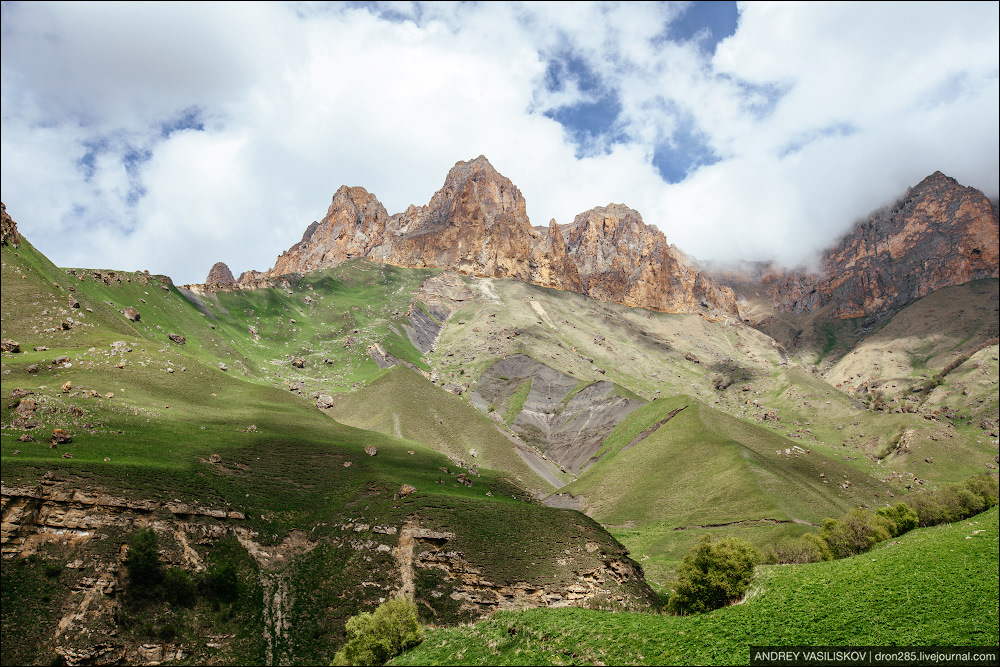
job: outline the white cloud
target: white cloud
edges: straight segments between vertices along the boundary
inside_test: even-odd
[[[523,190],[533,224],[570,220],[585,209],[614,201],[632,205],[684,250],[702,259],[774,258],[800,263],[862,216],[937,169],[995,195],[998,188],[998,25],[996,5],[750,4],[741,6],[739,29],[710,56],[697,42],[664,42],[664,28],[684,7],[657,3],[382,5],[391,15],[341,5],[31,3],[2,6],[2,198],[28,238],[60,265],[147,268],[185,282],[202,280],[211,264],[222,258],[235,271],[269,266],[325,209],[339,184],[364,185],[393,212],[427,201],[455,162],[484,154]],[[579,157],[570,132],[541,112],[595,99],[571,80],[553,92],[544,87],[548,59],[569,54],[583,63],[622,106],[614,141],[602,140],[607,150]],[[665,184],[652,163],[653,154],[687,121],[719,159],[674,185]],[[204,129],[162,130],[191,112]],[[779,99],[750,104],[769,88],[787,91]]]

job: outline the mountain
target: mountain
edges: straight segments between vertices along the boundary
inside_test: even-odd
[[[562,227],[552,220],[547,231],[537,231],[529,221],[522,192],[508,179],[497,172],[484,156],[466,162],[458,162],[426,206],[410,206],[404,212],[390,216],[376,197],[363,188],[342,186],[334,196],[325,218],[308,226],[301,240],[280,256],[271,270],[245,272],[238,282],[248,286],[283,275],[333,267],[351,258],[364,257],[401,266],[447,268],[466,275],[516,279],[538,285],[579,292],[601,300],[664,311],[737,313],[735,294],[699,271],[694,263],[668,242],[662,232],[644,224],[638,212],[617,203],[580,213],[572,224]]]
[[[835,318],[854,318],[895,310],[938,289],[979,279],[998,277],[1000,232],[996,205],[977,189],[963,186],[940,172],[934,172],[890,206],[874,212],[822,255],[819,273],[800,271],[765,273],[761,282],[771,297],[774,308],[784,312],[812,312],[829,303],[833,304]]]
[[[3,212],[0,446],[2,453],[3,663],[85,664],[179,661],[216,664],[328,664],[344,641],[346,619],[398,593],[413,597],[423,622],[442,627],[525,606],[652,610],[671,587],[681,558],[703,537],[738,537],[778,551],[854,507],[880,508],[977,474],[995,475],[998,463],[1000,279],[983,277],[934,289],[932,268],[946,284],[981,275],[952,256],[989,256],[989,217],[978,216],[980,198],[945,179],[880,214],[890,240],[917,234],[889,260],[862,225],[846,239],[828,270],[847,276],[858,261],[885,278],[873,297],[862,273],[833,285],[833,278],[802,273],[801,280],[833,286],[809,308],[775,308],[776,268],[756,265],[725,287],[674,248],[635,211],[620,203],[594,208],[565,225],[531,228],[520,193],[482,158],[457,165],[430,203],[392,216],[363,188],[340,188],[327,211],[267,273],[245,272],[237,282],[220,261],[204,286],[181,287],[148,273],[55,267]],[[146,598],[134,592],[128,555],[142,526],[156,534],[164,580]],[[882,311],[876,327],[836,314],[854,293]],[[995,615],[995,599],[976,597],[976,613]],[[620,614],[655,626],[685,619]],[[714,638],[688,634],[691,645],[712,646]],[[558,623],[582,611],[550,609]],[[928,580],[920,595],[944,599]],[[865,620],[841,639],[864,636]],[[891,263],[909,265],[911,275],[897,275]],[[220,598],[218,585],[225,572],[231,585]]]

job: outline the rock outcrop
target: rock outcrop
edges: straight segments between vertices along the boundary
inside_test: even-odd
[[[326,215],[322,221],[310,223],[301,240],[278,258],[274,268],[267,273],[272,276],[306,272],[335,265],[355,257],[364,257],[383,242],[389,217],[383,205],[363,187],[342,186],[335,194]]]
[[[278,258],[274,267],[266,272],[247,271],[239,279],[239,285],[249,288],[264,286],[279,276],[334,266],[350,258],[361,257],[401,266],[447,268],[463,274],[484,277],[513,278],[539,285],[584,293],[599,299],[659,310],[695,312],[708,309],[736,314],[735,297],[729,288],[720,286],[704,275],[658,231],[643,224],[638,213],[620,205],[598,208],[580,215],[571,227],[575,236],[568,239],[554,219],[546,232],[532,228],[521,191],[507,178],[498,173],[484,156],[456,164],[426,206],[409,206],[406,211],[390,216],[376,197],[363,188],[342,186],[336,193],[323,220],[309,225],[301,240]]]
[[[663,233],[645,224],[637,211],[621,204],[611,204],[605,207],[596,207],[577,216],[568,233],[569,254],[575,260],[587,294],[593,298],[656,310],[676,312],[692,312],[711,307],[729,313],[737,312],[735,294],[727,287],[722,287],[697,269],[691,261],[674,246],[668,244]]]
[[[16,247],[21,243],[21,237],[16,224],[8,214],[4,204],[0,201],[0,245],[10,245]]]
[[[150,644],[147,635],[122,628],[122,593],[127,587],[127,545],[130,535],[139,528],[150,528],[157,534],[162,565],[199,573],[209,566],[214,547],[226,539],[229,558],[252,558],[256,567],[247,568],[262,591],[262,617],[255,629],[265,637],[266,664],[293,664],[305,661],[288,628],[307,619],[326,618],[339,632],[352,609],[372,607],[380,601],[401,593],[412,597],[444,624],[477,619],[497,609],[586,605],[591,601],[642,611],[655,604],[655,595],[643,578],[642,568],[592,520],[580,516],[568,541],[539,547],[538,556],[545,564],[529,563],[519,572],[509,571],[507,560],[493,563],[467,534],[450,532],[413,516],[400,523],[381,525],[352,521],[336,523],[322,537],[294,529],[278,541],[259,542],[251,520],[233,507],[210,507],[173,500],[123,497],[100,489],[83,489],[49,471],[37,485],[2,488],[0,495],[3,519],[0,543],[5,568],[25,566],[40,558],[56,570],[65,563],[53,608],[61,610],[62,618],[48,626],[55,632],[42,638],[35,652],[61,654],[66,664],[156,664],[162,659],[189,657],[196,664],[222,663],[235,643],[231,634],[214,635],[206,642],[183,635],[170,645]],[[295,571],[329,571],[322,558],[338,563],[336,582],[348,571],[357,584],[319,600],[296,598]],[[524,552],[519,543],[491,546],[511,560]],[[213,455],[204,464],[219,467],[222,459]]]
[[[872,213],[868,219],[858,224],[834,247],[824,253],[819,274],[798,271],[765,273],[762,281],[770,293],[775,308],[787,312],[810,312],[831,302],[835,305],[834,316],[841,318],[853,318],[897,309],[940,288],[984,278],[996,278],[1000,269],[999,235],[997,208],[977,189],[963,186],[938,171],[924,180],[891,206]]]
[[[236,281],[229,267],[223,262],[218,262],[211,267],[205,282],[206,285],[216,285],[225,287],[234,285]]]

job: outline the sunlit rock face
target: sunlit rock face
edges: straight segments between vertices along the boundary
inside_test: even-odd
[[[696,312],[708,307],[728,313],[736,313],[735,295],[728,287],[722,287],[698,270],[685,254],[668,243],[664,234],[654,227],[645,225],[638,212],[622,204],[611,204],[605,207],[596,207],[577,216],[567,232],[569,253],[576,262],[585,293],[593,298],[656,310],[675,312]]]
[[[852,318],[895,309],[941,288],[984,278],[998,278],[998,237],[1000,233],[996,208],[980,190],[962,185],[938,171],[921,182],[893,205],[873,213],[823,255],[820,274],[797,271],[772,274],[763,278],[776,308],[788,312],[810,312],[830,302],[835,303],[835,316],[842,318]]]
[[[646,226],[637,212],[621,204],[595,208],[578,216],[574,223],[562,228],[552,219],[547,230],[533,229],[527,216],[525,200],[519,189],[507,178],[498,173],[484,156],[456,164],[426,206],[409,206],[406,211],[390,216],[375,196],[361,187],[340,187],[323,219],[308,226],[301,240],[278,258],[274,267],[264,272],[246,271],[237,282],[246,287],[265,286],[278,276],[331,267],[356,256],[407,267],[438,267],[481,277],[513,278],[543,286],[575,291],[603,300],[658,310],[688,312],[714,310],[735,314],[735,298],[729,287],[722,287],[703,274],[655,228]]]

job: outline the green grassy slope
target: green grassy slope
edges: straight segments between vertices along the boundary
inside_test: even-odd
[[[594,664],[750,664],[750,645],[949,646],[998,645],[998,507],[956,524],[917,530],[853,558],[808,565],[761,567],[747,602],[698,616],[678,617],[568,609],[545,609],[499,613],[485,621],[465,627],[430,630],[423,644],[390,664]]]
[[[337,396],[329,415],[340,422],[361,428],[403,438],[433,449],[451,458],[464,460],[486,468],[508,471],[526,488],[552,491],[551,485],[534,473],[515,452],[510,442],[497,428],[495,422],[458,397],[439,388],[412,370],[402,366],[394,366],[361,390]],[[476,451],[475,458],[469,451]]]
[[[606,456],[574,482],[560,491],[587,498],[587,513],[605,524],[642,562],[651,580],[663,586],[672,568],[705,531],[737,531],[758,544],[803,532],[808,524],[819,525],[826,516],[837,516],[859,504],[883,505],[889,498],[890,487],[856,467],[757,425],[716,410],[684,395],[652,402],[630,415],[605,441]],[[638,444],[628,447],[640,433],[654,426],[675,411],[675,415]]]
[[[308,376],[321,388],[381,374],[374,365],[354,364],[349,374],[315,359],[335,346],[316,342],[339,316],[345,320],[339,331],[358,329],[363,353],[364,336],[397,336],[393,354],[420,360],[405,337],[392,330],[397,305],[404,316],[410,290],[421,282],[420,272],[409,272],[396,282],[393,268],[345,267],[329,286],[320,279],[290,295],[280,287],[251,293],[222,294],[207,306],[217,319],[206,316],[167,282],[132,273],[109,285],[81,271],[83,282],[63,272],[25,243],[17,249],[2,247],[3,336],[17,339],[24,352],[2,356],[4,400],[0,405],[0,448],[4,487],[36,487],[45,475],[71,488],[160,504],[174,502],[232,510],[244,516],[239,525],[261,545],[278,545],[295,529],[321,544],[285,573],[293,602],[288,610],[296,628],[312,624],[316,632],[293,632],[281,649],[289,660],[328,663],[343,637],[343,624],[350,615],[376,604],[384,589],[359,585],[364,581],[398,587],[399,565],[387,549],[370,555],[342,544],[342,525],[403,525],[418,516],[422,526],[455,532],[454,545],[493,582],[553,580],[552,565],[569,545],[583,539],[613,551],[621,548],[598,524],[575,513],[537,505],[507,474],[481,466],[468,485],[454,483],[455,466],[444,453],[386,434],[342,424],[319,411],[312,400],[287,391],[282,380],[295,378],[284,351],[299,355],[311,345],[305,370],[332,367],[336,377]],[[13,579],[4,565],[4,660],[12,637],[30,635],[46,646],[58,616],[32,608],[24,615],[7,615],[8,597],[46,577],[41,563],[26,563]],[[405,368],[385,374],[423,383],[428,410],[439,409],[449,421],[489,420]],[[450,597],[433,598],[428,591],[444,584],[432,579],[415,583],[431,603],[421,608],[428,620],[447,624],[469,616]],[[249,622],[260,636],[262,610],[269,605],[251,567],[245,570]],[[8,397],[14,388],[28,389],[37,405],[28,431],[12,426],[19,405]],[[113,527],[92,547],[95,559],[114,559],[128,532]],[[194,628],[215,611],[198,607],[179,626],[183,641],[204,646]],[[57,608],[71,596],[82,572],[72,570],[49,600]],[[259,640],[226,659],[234,662],[263,662]],[[73,441],[51,449],[48,440],[53,428],[68,428]],[[63,564],[76,556],[52,546],[41,562]],[[413,422],[425,429],[417,435],[428,440],[435,421],[415,411]],[[121,627],[121,638],[142,642],[142,627]],[[142,320],[130,323],[118,310],[129,305],[138,308]],[[493,430],[489,455],[501,461],[500,434]],[[309,295],[327,311],[309,315],[303,299]],[[167,341],[167,332],[186,335],[185,346]],[[69,309],[69,285],[83,308]],[[398,538],[368,533],[363,536],[395,544]],[[394,399],[405,405],[411,395],[404,386]],[[156,520],[173,520],[167,509],[154,510]],[[417,488],[410,496],[396,495],[404,483]],[[467,445],[482,446],[478,437],[461,443],[468,461]],[[58,324],[69,316],[76,322],[65,332]],[[241,545],[235,558],[254,563]],[[50,363],[58,355],[69,356],[68,365]],[[210,547],[191,545],[210,560]],[[216,655],[202,646],[198,661]],[[346,369],[350,358],[336,356]],[[261,332],[255,341],[249,325]]]

